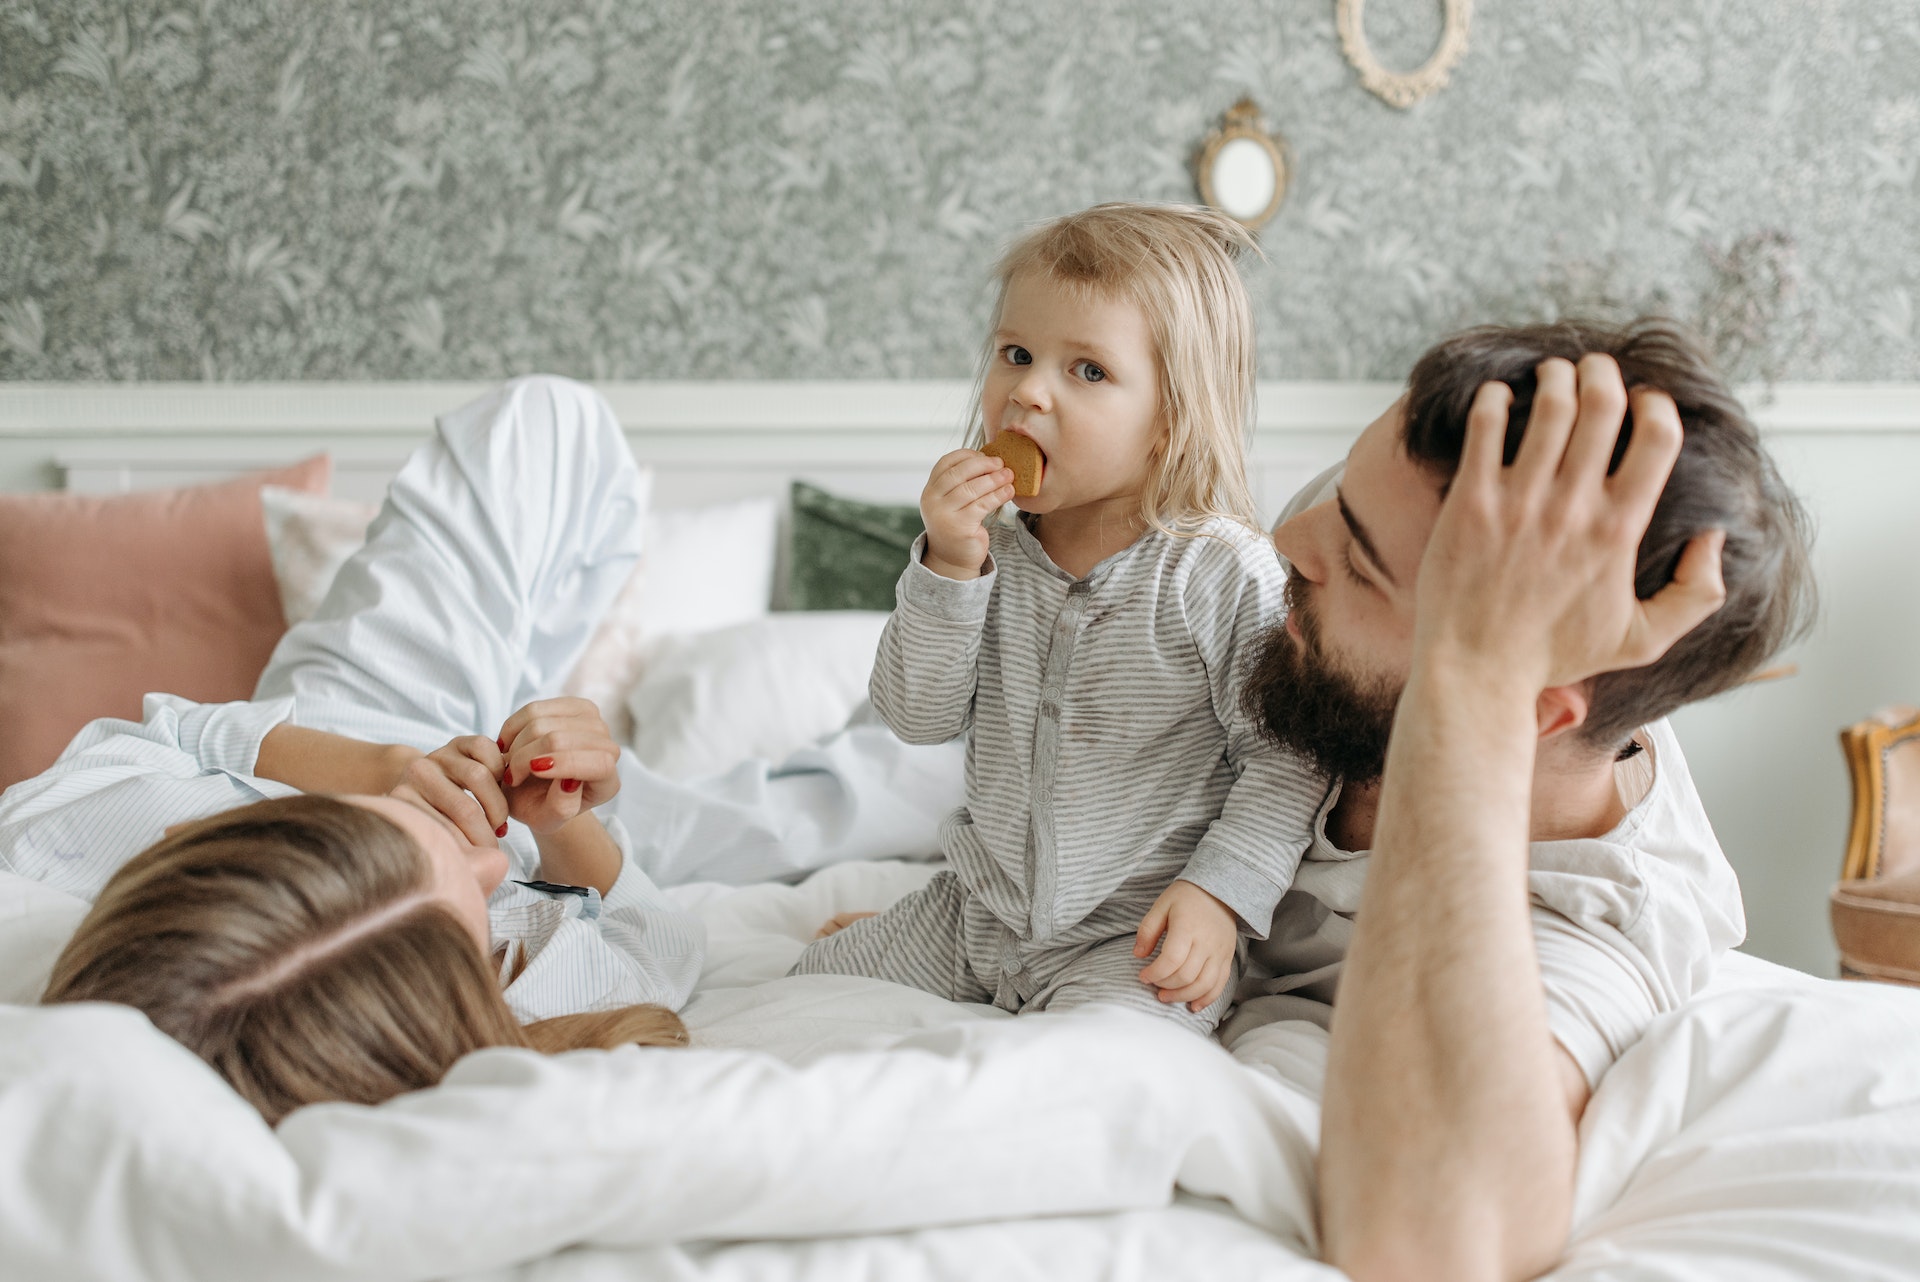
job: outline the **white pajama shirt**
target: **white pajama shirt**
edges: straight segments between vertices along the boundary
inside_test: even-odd
[[[636,562],[642,525],[643,481],[613,414],[598,393],[565,379],[519,379],[442,418],[396,479],[363,547],[348,561],[313,617],[293,627],[277,646],[251,703],[199,705],[169,695],[149,695],[140,723],[106,719],[87,726],[53,767],[0,796],[0,866],[91,900],[116,868],[176,824],[295,790],[251,774],[261,739],[282,721],[371,741],[433,750],[461,734],[493,735],[512,710],[557,690]],[[615,810],[599,812],[624,861],[607,895],[544,892],[516,883],[538,878],[538,850],[526,828],[514,822],[503,841],[512,869],[488,907],[505,974],[519,970],[505,997],[522,1021],[646,1001],[680,1007],[697,979],[705,947],[701,924],[660,896]]]

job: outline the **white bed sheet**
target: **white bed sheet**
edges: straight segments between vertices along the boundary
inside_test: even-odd
[[[543,1057],[503,1050],[469,1057],[441,1088],[373,1109],[323,1105],[270,1132],[200,1064],[128,1011],[0,1007],[0,1277],[702,1279],[1335,1277],[1312,1260],[1311,1165],[1325,1037],[1311,1025],[1278,1025],[1241,1044],[1236,1057],[1162,1022],[1117,1011],[1022,1020],[868,980],[781,977],[812,927],[831,912],[882,905],[929,875],[923,866],[857,863],[826,871],[805,885],[678,890],[710,925],[712,957],[687,1014],[696,1049]],[[1556,1278],[1907,1278],[1920,1269],[1920,992],[1822,981],[1736,957],[1706,995],[1657,1025],[1605,1078],[1585,1122],[1574,1241]],[[0,997],[19,1002],[77,909],[39,886],[0,879]]]

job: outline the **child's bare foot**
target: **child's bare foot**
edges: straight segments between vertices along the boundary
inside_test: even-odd
[[[820,939],[833,935],[860,920],[873,917],[876,913],[868,911],[846,912],[834,915],[825,922],[816,933],[815,938]]]

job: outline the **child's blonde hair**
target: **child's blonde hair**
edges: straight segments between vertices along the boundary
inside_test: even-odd
[[[1260,529],[1247,477],[1246,458],[1255,398],[1256,349],[1251,304],[1235,262],[1240,253],[1260,251],[1240,224],[1210,210],[1186,205],[1115,202],[1097,205],[1037,227],[1014,242],[994,269],[998,290],[972,403],[970,445],[977,449],[987,440],[981,396],[1010,281],[1025,273],[1043,273],[1060,282],[1136,303],[1145,315],[1154,339],[1166,440],[1152,457],[1141,513],[1150,527],[1171,534],[1188,533],[1207,518],[1224,517]]]
[[[381,815],[339,799],[304,795],[263,801],[180,827],[117,871],[56,962],[43,1003],[110,1001],[132,1006],[214,1068],[272,1125],[303,1105],[333,1100],[369,1104],[434,1085],[465,1054],[489,1046],[527,1047],[546,1052],[625,1045],[684,1046],[687,1032],[674,1013],[652,1005],[554,1017],[522,1028],[504,1000],[498,974],[466,927],[431,893],[431,866],[414,840]]]

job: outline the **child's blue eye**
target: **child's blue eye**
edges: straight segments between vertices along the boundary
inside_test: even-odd
[[[1075,367],[1081,371],[1080,376],[1089,382],[1097,382],[1104,381],[1107,376],[1105,371],[1092,361],[1082,360]]]
[[[1031,353],[1024,348],[1016,344],[1007,344],[1000,349],[1001,355],[1010,364],[1018,366],[1030,365],[1032,361]]]

